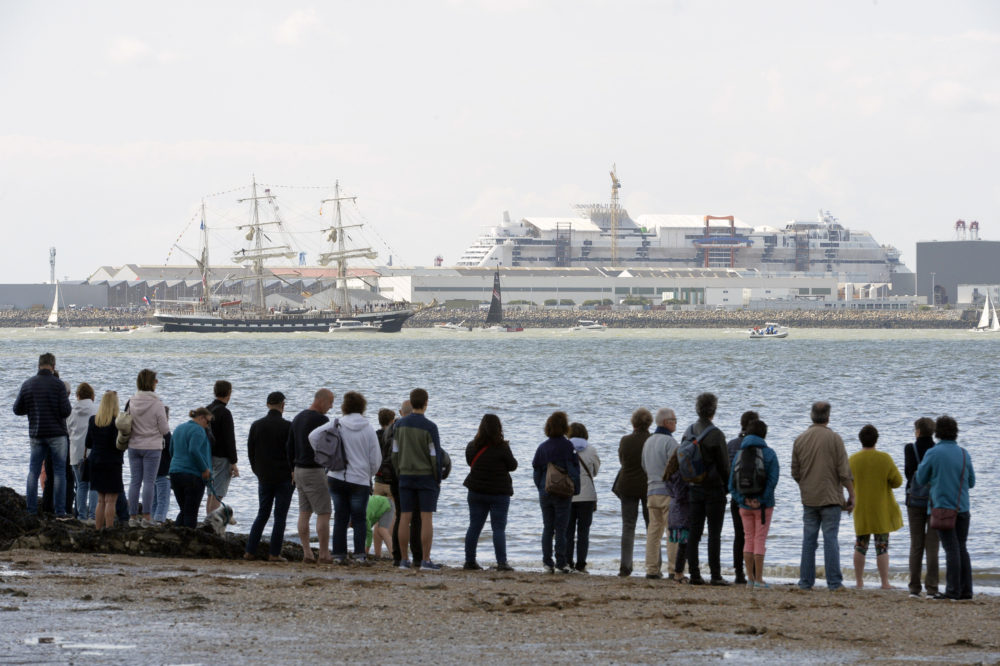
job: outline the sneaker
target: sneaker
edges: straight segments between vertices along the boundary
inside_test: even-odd
[[[420,566],[421,569],[432,571],[439,571],[443,566],[430,560],[422,560]]]
[[[575,569],[577,573],[584,574],[589,574],[589,572],[586,567],[585,565],[578,565]]]
[[[756,589],[770,589],[769,585],[767,583],[761,582],[753,582],[753,588]]]
[[[140,527],[145,528],[149,528],[154,527],[157,525],[155,523],[151,521],[144,518],[140,520]]]
[[[549,574],[554,574],[555,570],[554,566],[550,565],[544,565],[544,571]]]
[[[691,576],[688,581],[690,585],[705,585],[706,583],[701,576]]]
[[[909,598],[914,599],[920,599],[922,598],[920,594],[918,593],[911,593],[913,592],[909,593]]]
[[[662,573],[647,573],[645,576],[646,579],[654,580],[658,580],[663,578]]]
[[[563,574],[568,574],[573,572],[574,570],[565,565],[555,567],[555,571],[556,571]]]
[[[632,568],[630,567],[621,566],[619,570],[618,577],[628,577],[632,575]]]
[[[398,568],[400,569],[407,570],[411,569],[411,564],[410,560],[401,560],[398,564]]]
[[[68,522],[76,519],[66,514],[62,515],[56,516],[56,520],[60,522]]]
[[[128,526],[131,528],[135,528],[140,526],[140,519],[136,517],[131,517],[128,522]]]
[[[731,584],[729,581],[720,577],[721,578],[714,578],[710,580],[710,585],[715,586],[730,586]]]
[[[734,584],[739,585],[743,585],[749,582],[747,578],[742,574],[738,574],[734,580]]]
[[[496,571],[507,572],[511,572],[515,571],[513,567],[506,563],[498,563],[496,567]]]
[[[668,579],[677,583],[681,584],[688,583],[688,579],[682,574],[672,573],[668,575]]]
[[[483,570],[483,567],[478,564],[477,562],[473,561],[468,561],[463,564],[463,570]]]

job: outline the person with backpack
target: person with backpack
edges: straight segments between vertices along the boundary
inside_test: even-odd
[[[746,572],[746,584],[748,588],[765,589],[769,587],[763,580],[763,568],[766,541],[772,521],[773,511],[775,504],[775,489],[779,479],[779,465],[776,453],[766,444],[767,424],[760,420],[753,420],[745,426],[746,435],[743,439],[729,478],[729,490],[733,499],[738,505],[744,536],[743,558]]]
[[[733,565],[735,573],[735,585],[746,584],[747,580],[744,573],[744,550],[745,538],[742,521],[740,514],[740,507],[734,496],[730,502],[730,512],[734,529],[733,552]],[[727,444],[727,451],[730,461],[730,469],[734,466],[739,455],[743,438],[746,436],[749,423],[759,419],[758,412],[750,410],[743,413],[740,420],[740,432],[738,436],[730,440]]]
[[[917,468],[927,452],[934,446],[934,420],[923,416],[914,422],[915,442],[907,444],[904,448],[904,475],[906,479],[906,497],[905,502],[910,535],[909,568],[910,576],[908,588],[911,598],[919,598],[921,593],[922,563],[926,554],[926,575],[922,584],[928,598],[939,593],[939,536],[937,530],[929,527],[928,503],[929,497],[929,486],[917,483],[914,478]]]
[[[874,450],[878,437],[878,431],[872,424],[862,426],[858,436],[863,448],[849,457],[849,463],[855,486],[857,499],[854,515],[856,540],[854,558],[854,568],[857,588],[863,588],[863,575],[865,558],[872,534],[874,535],[877,568],[880,578],[882,589],[893,589],[888,580],[889,557],[888,553],[889,533],[902,528],[902,515],[891,490],[902,485],[902,477],[891,457],[886,453]]]
[[[580,490],[572,499],[566,538],[566,554],[567,566],[581,573],[589,573],[586,568],[589,549],[590,528],[597,505],[597,497],[594,477],[598,474],[601,463],[596,447],[589,444],[589,433],[583,424],[575,422],[570,424],[569,437],[576,452],[581,471]]]
[[[717,398],[714,394],[705,392],[696,397],[696,411],[699,419],[685,431],[677,451],[679,471],[689,486],[690,530],[686,552],[690,574],[690,583],[694,585],[706,584],[699,570],[699,545],[707,521],[708,527],[708,561],[711,575],[710,584],[723,586],[731,584],[721,576],[721,535],[727,499],[727,482],[730,474],[725,434],[712,422],[717,406]]]

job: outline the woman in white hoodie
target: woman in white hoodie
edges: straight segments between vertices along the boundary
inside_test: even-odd
[[[355,559],[365,561],[366,521],[366,512],[371,489],[372,478],[381,465],[381,452],[378,439],[373,428],[364,416],[366,401],[362,394],[352,391],[344,394],[341,409],[343,416],[324,428],[339,427],[347,463],[345,471],[327,471],[328,488],[334,505],[334,519],[331,554],[335,562],[343,564],[347,558],[347,532],[349,523],[353,525],[353,555]]]
[[[155,483],[164,436],[170,432],[165,407],[154,391],[158,382],[155,371],[144,369],[139,372],[136,382],[138,391],[128,401],[127,410],[132,417],[132,429],[128,444],[128,453],[130,472],[130,482],[128,496],[130,527],[146,527],[154,525],[150,519],[155,488]],[[139,516],[140,488],[143,513]]]
[[[582,424],[574,422],[570,426],[570,439],[577,454],[580,466],[580,492],[572,498],[570,517],[567,528],[566,545],[566,562],[568,567],[582,573],[586,573],[587,556],[589,548],[589,533],[597,503],[597,498],[594,478],[598,473],[600,466],[600,459],[594,446],[589,445],[587,429]],[[574,545],[577,557],[574,559]]]
[[[94,400],[95,392],[90,384],[83,382],[78,385],[76,392],[76,402],[67,421],[70,446],[69,451],[69,461],[75,478],[76,518],[81,521],[92,520],[96,514],[97,493],[93,492],[93,503],[91,499],[89,475],[84,468],[86,453],[85,445],[90,416],[97,414],[97,407]]]

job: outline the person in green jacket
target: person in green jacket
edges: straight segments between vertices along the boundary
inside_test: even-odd
[[[394,513],[391,502],[387,497],[379,495],[372,495],[369,499],[366,512],[366,540],[365,551],[366,557],[374,541],[374,552],[376,560],[381,558],[382,545],[384,542],[391,553],[392,543],[391,531],[394,519]]]
[[[889,558],[888,552],[889,534],[903,527],[901,511],[893,495],[893,489],[902,486],[902,476],[892,459],[887,453],[874,450],[878,437],[878,430],[870,423],[861,429],[858,436],[863,448],[848,459],[857,499],[854,514],[856,541],[854,559],[856,587],[863,588],[863,576],[865,559],[871,536],[875,535],[876,561],[882,589],[893,589],[888,580]]]

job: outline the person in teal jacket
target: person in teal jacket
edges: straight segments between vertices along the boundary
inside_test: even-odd
[[[170,481],[180,510],[177,520],[177,525],[193,528],[197,527],[197,518],[206,483],[211,475],[211,447],[206,430],[213,417],[211,412],[205,408],[198,408],[189,412],[191,420],[177,427],[171,437],[170,446],[172,456],[169,471]]]
[[[946,588],[943,594],[933,595],[935,599],[971,599],[973,592],[971,562],[966,545],[971,517],[969,491],[976,484],[971,455],[957,444],[958,429],[957,422],[951,416],[943,415],[935,421],[935,434],[939,443],[927,451],[915,474],[918,483],[930,486],[929,514],[935,508],[955,509],[957,513],[954,529],[938,529],[940,540],[946,555]]]
[[[744,529],[744,562],[748,588],[769,588],[763,579],[763,567],[766,540],[772,521],[773,509],[775,505],[774,492],[779,479],[779,465],[776,453],[766,444],[767,426],[763,421],[757,420],[747,424],[746,434],[740,446],[740,453],[735,457],[729,477],[729,490],[733,499],[739,505],[739,513]],[[743,495],[740,491],[737,464],[743,456],[743,452],[754,448],[761,449],[767,479],[763,492],[758,495]]]

